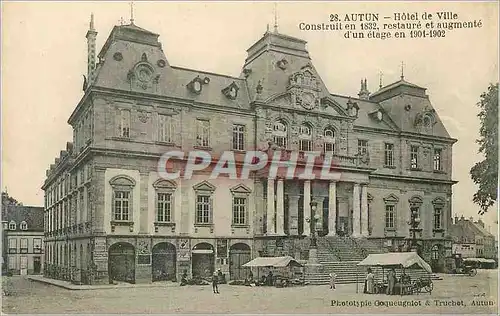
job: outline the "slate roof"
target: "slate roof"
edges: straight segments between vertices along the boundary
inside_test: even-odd
[[[9,223],[12,221],[16,222],[16,231],[31,231],[44,232],[44,207],[29,206],[15,205],[5,206],[5,217],[2,218],[2,221],[6,221]],[[23,220],[27,223],[27,230],[21,230],[20,225]]]

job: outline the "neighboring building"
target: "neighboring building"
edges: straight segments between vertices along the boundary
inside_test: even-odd
[[[185,269],[189,275],[206,275],[218,267],[232,279],[243,279],[246,272],[240,265],[259,255],[291,255],[299,259],[308,259],[311,210],[311,200],[318,204],[320,248],[346,235],[352,243],[369,241],[378,247],[403,250],[408,248],[411,209],[419,213],[421,220],[416,234],[421,255],[437,269],[442,268],[446,252],[452,252],[448,236],[451,217],[452,173],[452,145],[457,141],[450,137],[423,88],[402,79],[370,94],[366,80],[362,80],[359,99],[330,93],[312,64],[305,41],[275,32],[267,32],[249,48],[240,78],[171,66],[156,35],[133,24],[115,26],[95,60],[95,32],[93,18],[88,33],[88,72],[84,85],[84,95],[67,121],[73,128],[73,140],[49,168],[43,188],[45,192],[47,275],[84,282],[107,282],[111,279],[135,282],[179,278]],[[283,159],[298,151],[299,170],[304,170],[305,152],[312,150],[334,154],[333,180],[285,180],[281,171],[276,179],[268,179],[268,169],[252,173],[249,179],[209,178],[206,171],[196,172],[191,179],[164,180],[157,173],[159,157],[167,151],[180,150],[186,153],[194,149],[208,151],[215,157],[230,149],[241,162],[245,151],[257,149],[280,152]],[[171,160],[174,168],[183,166],[185,159]],[[322,167],[323,153],[314,166],[315,172]],[[350,248],[336,259],[349,260]]]
[[[473,257],[491,259],[496,259],[496,250],[495,237],[485,229],[484,224],[480,219],[475,222],[472,217],[466,219],[462,216],[461,218],[455,217],[455,220],[451,230],[453,241],[453,245],[454,253],[463,255],[461,257]]]
[[[3,228],[4,238],[4,243],[3,247],[6,253],[6,259],[5,261],[7,270],[13,274],[19,274],[23,275],[30,274],[40,274],[43,270],[44,255],[43,250],[44,228],[44,208],[40,207],[16,205],[11,205],[6,207],[2,212],[4,216],[2,220],[5,224]]]

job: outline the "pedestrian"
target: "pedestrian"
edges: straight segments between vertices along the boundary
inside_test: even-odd
[[[371,294],[375,293],[374,292],[374,275],[372,272],[371,268],[369,268],[367,269],[366,284],[366,293]]]
[[[218,288],[218,271],[221,271],[219,270],[213,273],[212,279],[213,293],[218,294],[220,294]]]
[[[329,279],[330,289],[334,290],[336,288],[335,284],[337,275],[333,272],[329,274],[330,280]]]
[[[396,273],[394,268],[393,268],[389,271],[388,276],[388,281],[387,294],[390,295],[394,295],[395,286],[396,280]]]

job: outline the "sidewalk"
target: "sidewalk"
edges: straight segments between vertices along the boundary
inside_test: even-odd
[[[46,284],[52,285],[70,290],[90,290],[109,289],[132,288],[158,288],[173,287],[177,287],[180,285],[175,282],[160,282],[141,284],[132,284],[124,282],[116,284],[96,285],[76,285],[71,283],[71,282],[53,279],[44,277],[40,275],[31,275],[27,277],[29,280]]]

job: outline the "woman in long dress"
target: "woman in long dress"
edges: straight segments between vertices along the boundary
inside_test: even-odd
[[[330,279],[329,283],[330,285],[330,289],[334,290],[336,286],[335,285],[336,278],[336,274],[332,272],[332,273],[329,274]]]
[[[374,275],[372,272],[371,268],[368,268],[367,273],[368,271],[366,278],[366,292],[370,294],[373,294],[374,292]]]

